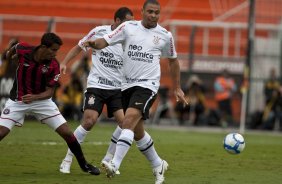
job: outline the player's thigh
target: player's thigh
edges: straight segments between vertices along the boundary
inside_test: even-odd
[[[126,111],[124,119],[122,124],[122,128],[125,129],[131,129],[133,132],[135,128],[138,123],[141,119],[142,118],[142,114],[140,110],[138,109],[129,107]]]
[[[9,99],[6,103],[4,108],[1,114],[0,123],[0,125],[5,127],[11,130],[15,125],[18,126],[22,126],[24,122],[25,114],[29,109],[29,105],[21,102],[16,102]]]
[[[105,101],[103,95],[103,90],[96,88],[87,88],[87,91],[85,92],[83,105],[83,109],[82,109],[85,115],[85,112],[86,110],[90,110],[90,112],[94,112],[95,110],[98,114],[98,118],[101,113],[102,113],[103,107],[105,103]],[[91,116],[91,113],[87,113],[86,111],[86,116],[84,115],[84,119],[88,119],[96,116]]]
[[[44,100],[35,102],[32,103],[32,112],[34,115],[41,123],[46,124],[51,128],[54,130],[55,130],[60,126],[65,123],[67,122],[60,112],[57,106],[51,99],[46,99],[48,100]]]
[[[105,100],[106,102],[108,114],[109,119],[110,118],[114,116],[115,118],[119,123],[122,122],[124,114],[122,106],[122,95],[120,90],[108,90],[107,92],[107,96]]]
[[[147,119],[149,118],[149,111],[156,98],[156,93],[150,90],[151,89],[143,88],[138,86],[130,89],[129,88],[129,92],[131,89],[131,93],[129,93],[129,98],[130,98],[125,115],[127,112],[129,107],[132,108],[138,109],[141,113],[142,115],[142,119],[146,120]],[[124,94],[125,93],[121,94],[124,95]],[[124,97],[123,98],[124,100]]]

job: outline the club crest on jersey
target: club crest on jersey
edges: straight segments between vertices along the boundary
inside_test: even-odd
[[[27,67],[31,66],[27,63],[22,64]]]
[[[157,36],[154,36],[153,43],[156,45],[160,44],[159,43],[159,41],[161,38]]]
[[[42,70],[42,73],[47,73],[48,71],[48,67],[47,67],[44,65],[41,70]]]
[[[10,113],[10,109],[7,108],[3,110],[3,114],[9,114]]]
[[[58,81],[60,77],[60,74],[58,74],[54,77],[54,81]]]
[[[88,102],[89,105],[93,105],[95,102],[95,97],[94,96],[90,96]]]

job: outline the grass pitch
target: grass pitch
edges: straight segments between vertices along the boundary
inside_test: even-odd
[[[282,134],[260,133],[247,133],[244,135],[246,143],[246,147],[243,153],[239,155],[230,155],[223,148],[222,142],[225,135],[230,132],[224,130],[217,132],[202,132],[190,130],[186,127],[180,130],[176,130],[149,128],[147,129],[153,138],[155,143],[155,147],[162,158],[166,159],[170,166],[166,176],[166,184],[265,184],[263,183],[273,184],[281,183],[282,179]],[[63,174],[59,172],[59,166],[66,153],[67,146],[61,138],[48,127],[37,122],[26,121],[22,128],[14,128],[10,135],[0,142],[0,183],[11,184],[103,184],[154,184],[154,178],[149,163],[133,144],[122,164],[120,169],[121,175],[117,176],[110,180],[103,174],[99,176],[90,175],[81,171],[75,159],[71,169],[71,174]],[[83,150],[88,161],[98,166],[107,149],[111,134],[115,127],[114,125],[98,123],[88,135],[82,146]],[[78,124],[74,123],[70,123],[73,131]]]

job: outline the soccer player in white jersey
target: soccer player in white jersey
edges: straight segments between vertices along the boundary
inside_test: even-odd
[[[146,0],[143,6],[142,13],[142,21],[128,21],[122,24],[111,33],[106,35],[102,38],[91,41],[85,42],[85,45],[97,49],[103,49],[109,45],[122,44],[124,51],[123,73],[124,77],[122,83],[122,101],[125,112],[125,117],[122,124],[123,130],[117,142],[116,149],[113,159],[110,163],[105,163],[108,177],[113,177],[120,166],[122,161],[129,149],[135,137],[137,146],[151,163],[155,177],[155,184],[160,184],[164,182],[164,174],[168,167],[168,163],[159,157],[154,147],[152,138],[144,129],[144,120],[149,117],[149,109],[152,105],[155,99],[160,83],[160,60],[161,56],[168,58],[172,76],[174,92],[177,100],[187,104],[184,94],[180,87],[180,71],[174,44],[173,38],[170,32],[158,24],[158,20],[160,15],[160,3],[156,0]],[[142,139],[136,140],[136,136]]]
[[[112,158],[115,151],[117,141],[122,130],[121,126],[124,116],[121,100],[121,69],[123,65],[123,57],[122,59],[123,51],[120,43],[119,44],[100,50],[92,50],[92,66],[87,81],[87,88],[85,95],[83,109],[83,119],[81,125],[73,132],[79,143],[82,143],[88,133],[95,124],[102,111],[104,104],[107,104],[108,117],[112,117],[114,116],[119,125],[112,134],[111,142],[106,154],[102,161],[105,162],[109,162]],[[80,40],[78,44],[71,49],[65,58],[61,65],[62,74],[66,72],[66,64],[70,61],[83,50],[87,51],[88,48],[84,47],[84,43],[88,41],[103,37],[105,34],[109,33],[122,23],[122,22],[133,19],[133,14],[131,10],[126,7],[121,7],[115,12],[114,19],[114,23],[110,25],[99,26],[91,30],[84,38]],[[60,166],[60,172],[69,174],[73,156],[72,152],[68,149],[67,153]]]

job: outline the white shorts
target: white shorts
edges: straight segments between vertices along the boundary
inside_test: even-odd
[[[58,108],[54,102],[50,99],[43,100],[39,101],[35,101],[29,104],[26,104],[20,101],[16,102],[9,99],[6,103],[4,108],[1,114],[0,121],[0,125],[8,128],[11,130],[15,125],[18,126],[22,126],[24,122],[25,115],[28,114],[35,116],[41,123],[45,123],[46,124],[50,127],[55,130],[61,125],[67,122],[66,121],[65,119],[61,114]]]

